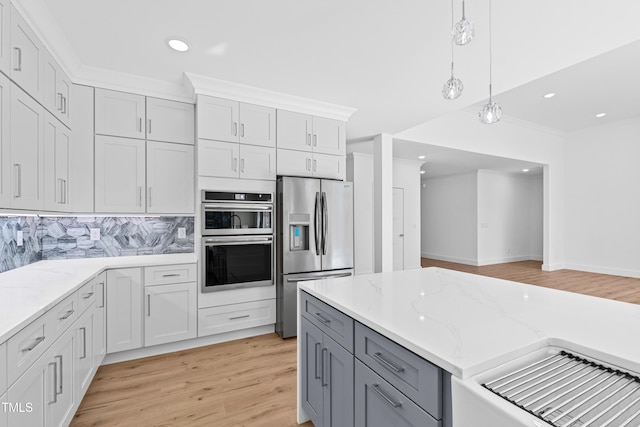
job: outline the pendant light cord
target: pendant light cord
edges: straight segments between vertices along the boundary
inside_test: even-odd
[[[453,37],[451,37],[451,78],[455,77],[454,76],[454,44]],[[453,34],[454,28],[454,0],[451,0],[451,30]]]
[[[489,69],[490,73],[490,81],[489,86],[490,98],[489,100],[491,103],[492,99],[492,0],[489,0],[489,43],[490,53],[489,57],[490,61],[490,65]]]
[[[465,1],[463,0],[462,3],[462,18],[464,21],[465,17]]]

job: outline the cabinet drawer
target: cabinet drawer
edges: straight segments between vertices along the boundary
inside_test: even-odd
[[[300,314],[306,318],[350,352],[353,353],[354,343],[354,324],[353,319],[332,307],[326,304],[305,292],[301,292],[300,305]]]
[[[182,265],[175,265],[159,266],[145,267],[144,272],[144,282],[145,286],[149,286],[175,283],[196,282],[197,280],[197,271],[196,264],[184,264]]]
[[[276,320],[275,309],[275,299],[266,300],[200,309],[198,311],[198,336],[204,336],[233,331],[270,324],[274,324]]]
[[[81,287],[78,292],[78,310],[81,315],[88,308],[94,305],[96,301],[98,289],[96,285],[96,279],[92,279]]]
[[[363,325],[356,322],[355,329],[355,356],[374,371],[411,399],[437,419],[442,419],[442,404],[441,400],[442,378],[442,373],[441,369]]]
[[[435,419],[417,405],[410,399],[362,363],[356,359],[355,364],[355,427],[364,427],[410,426],[431,427],[442,427],[442,422]]]
[[[7,346],[5,342],[0,345],[0,395],[6,392],[8,386],[7,379]]]
[[[69,296],[59,303],[53,308],[49,310],[45,316],[47,317],[47,334],[53,339],[49,342],[52,343],[77,319],[80,314],[78,304],[77,292]]]
[[[44,352],[55,340],[46,329],[48,314],[44,314],[9,339],[7,343],[7,378],[9,386],[27,370]]]

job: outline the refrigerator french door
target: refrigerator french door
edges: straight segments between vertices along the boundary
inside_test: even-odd
[[[277,310],[276,331],[284,338],[297,335],[297,283],[301,281],[349,276],[353,274],[353,183],[347,182],[307,178],[279,177],[277,184],[277,249],[278,253],[277,274]]]

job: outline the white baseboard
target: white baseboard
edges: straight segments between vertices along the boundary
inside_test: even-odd
[[[477,265],[480,266],[507,263],[523,261],[532,261],[530,260],[538,261],[542,261],[542,258],[540,257],[528,255],[522,255],[518,256],[510,256],[498,258],[487,259],[479,260]]]
[[[275,325],[267,325],[235,331],[192,339],[170,343],[137,349],[107,354],[102,364],[105,365],[147,357],[189,349],[240,339],[271,333],[275,332]]]
[[[421,253],[421,257],[426,258],[435,259],[437,260],[451,262],[463,264],[477,266],[477,259],[472,259],[453,257],[427,253]]]
[[[611,275],[634,278],[640,278],[640,270],[634,270],[614,268],[602,266],[598,266],[579,264],[567,263],[564,268],[568,269],[581,271],[602,274]]]

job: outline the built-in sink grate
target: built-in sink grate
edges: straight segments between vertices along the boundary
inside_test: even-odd
[[[636,427],[640,426],[640,378],[631,374],[602,365],[567,352],[560,352],[485,383],[481,385],[503,398],[556,427]]]

